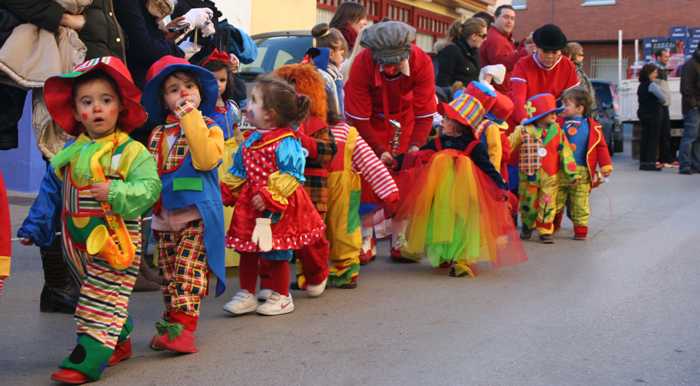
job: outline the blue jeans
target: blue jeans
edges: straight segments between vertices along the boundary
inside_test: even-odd
[[[696,108],[694,109],[690,109],[684,116],[684,132],[680,143],[679,158],[680,171],[684,171],[690,169],[697,171],[700,171],[700,138],[698,138],[700,122],[700,109]]]

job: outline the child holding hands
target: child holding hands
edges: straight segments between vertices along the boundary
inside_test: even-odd
[[[140,216],[152,206],[160,193],[161,185],[153,159],[142,145],[129,137],[128,133],[145,122],[148,114],[139,103],[141,94],[123,63],[115,57],[102,57],[81,64],[71,73],[48,78],[44,90],[48,110],[52,117],[66,132],[77,137],[51,159],[49,169],[42,182],[40,192],[18,234],[24,245],[49,246],[55,237],[55,226],[60,220],[62,227],[63,253],[74,280],[81,288],[75,315],[79,339],[76,347],[50,378],[63,383],[80,384],[100,379],[105,368],[131,356],[132,352],[129,336],[134,326],[126,310],[141,262]],[[92,231],[108,224],[103,202],[109,204],[112,212],[122,219],[134,248],[133,260],[126,268],[116,267],[101,254],[88,254]],[[94,155],[107,181],[97,181],[89,165]],[[125,245],[119,245],[122,252],[131,249]]]
[[[543,243],[553,243],[553,222],[556,211],[556,201],[559,184],[559,171],[562,170],[565,175],[565,181],[576,187],[580,179],[569,143],[556,121],[558,115],[565,107],[557,108],[554,96],[550,94],[540,94],[528,99],[525,109],[529,117],[522,126],[518,126],[510,136],[511,154],[519,154],[519,182],[520,210],[522,217],[522,230],[519,238],[525,240],[530,239],[535,226]]]
[[[589,198],[591,190],[599,185],[601,181],[593,179],[597,166],[600,166],[600,172],[604,177],[608,177],[613,169],[611,165],[610,153],[599,123],[590,118],[584,118],[588,113],[588,109],[592,102],[591,94],[587,90],[580,87],[576,87],[565,92],[561,99],[565,108],[557,122],[562,127],[570,145],[576,164],[577,172],[581,178],[579,184],[571,187],[562,172],[559,173],[560,183],[556,203],[556,214],[554,220],[554,233],[560,229],[565,205],[568,197],[570,215],[574,225],[574,240],[585,240],[587,236],[589,214],[590,216]]]

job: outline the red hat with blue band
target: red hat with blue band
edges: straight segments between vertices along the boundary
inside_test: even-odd
[[[559,113],[564,111],[565,107],[556,108],[556,101],[553,95],[549,94],[540,94],[534,96],[526,101],[525,109],[529,119],[523,123],[525,125],[533,123],[538,119],[552,112]]]
[[[498,91],[494,90],[495,94],[497,95],[495,103],[489,112],[487,113],[486,118],[491,120],[498,124],[498,125],[502,125],[506,120],[511,115],[514,110],[514,105],[511,99],[507,96],[503,94]]]
[[[121,60],[115,57],[107,56],[86,61],[75,67],[73,72],[52,77],[46,80],[44,87],[44,95],[47,108],[51,116],[62,129],[71,135],[77,136],[85,131],[85,126],[74,118],[73,86],[77,78],[92,71],[99,70],[104,72],[115,81],[123,108],[118,119],[119,126],[124,132],[129,133],[135,128],[140,127],[146,122],[148,115],[140,103],[141,97],[141,92],[134,84],[131,74]]]
[[[168,55],[155,62],[147,72],[146,83],[143,94],[142,103],[149,115],[149,120],[157,124],[164,124],[166,116],[163,113],[163,108],[160,104],[159,99],[159,95],[161,83],[170,75],[177,71],[183,71],[191,73],[199,79],[202,86],[203,90],[199,90],[202,100],[198,108],[204,116],[209,116],[214,111],[219,94],[218,81],[212,72],[201,67],[191,64],[185,59]]]
[[[465,93],[474,97],[480,102],[485,111],[490,111],[493,106],[496,102],[497,94],[496,96],[495,92],[485,85],[477,81],[473,81],[466,87]]]

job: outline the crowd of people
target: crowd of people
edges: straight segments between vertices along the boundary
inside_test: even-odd
[[[46,281],[40,310],[74,313],[79,337],[77,345],[51,378],[76,385],[100,379],[105,368],[131,356],[129,297],[140,275],[153,275],[142,256],[149,237],[156,236],[158,276],[152,279],[163,294],[164,308],[149,346],[157,351],[197,352],[195,341],[201,302],[209,293],[211,273],[217,277],[214,296],[221,296],[227,287],[225,269],[233,251],[239,259],[239,290],[223,308],[229,314],[283,315],[295,310],[290,288],[318,298],[327,288],[356,289],[361,266],[376,258],[376,238],[390,237],[392,261],[409,264],[426,258],[435,269],[455,277],[477,276],[479,266],[497,268],[528,260],[521,240],[531,239],[535,229],[542,243],[552,244],[567,209],[577,240],[587,240],[590,190],[613,170],[600,126],[592,117],[594,102],[590,87],[581,87],[580,46],[570,43],[557,25],[546,24],[522,40],[517,50],[512,37],[516,14],[509,4],[497,8],[492,22],[477,17],[453,23],[439,51],[437,79],[431,58],[415,44],[416,28],[388,19],[367,27],[367,11],[357,2],[342,2],[330,25],[320,24],[311,29],[316,42],[300,63],[282,65],[270,74],[259,76],[246,104],[235,71],[239,62],[255,59],[245,33],[218,20],[221,15],[210,1],[181,1],[175,9],[169,1],[131,1],[93,2],[91,10],[38,7],[42,0],[33,0],[34,9],[22,2],[4,1],[6,8],[49,32],[66,27],[88,41],[89,11],[114,22],[106,44],[89,45],[80,65],[48,78],[38,92],[61,136],[37,136],[47,141],[47,172],[38,195],[17,235],[24,245],[40,246]],[[0,261],[0,276],[9,276],[9,258]],[[253,130],[241,132],[242,109]],[[296,281],[290,282],[290,260],[296,259]],[[439,101],[436,83],[448,100]],[[191,31],[198,39],[181,39]],[[568,47],[572,59],[561,54]]]

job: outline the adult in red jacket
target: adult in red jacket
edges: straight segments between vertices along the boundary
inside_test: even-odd
[[[437,113],[433,65],[429,56],[411,42],[415,39],[416,29],[402,22],[390,21],[364,27],[360,44],[367,49],[361,52],[353,62],[349,78],[344,88],[345,94],[345,112],[349,123],[356,128],[360,134],[385,164],[392,165],[392,143],[395,134],[390,119],[400,122],[401,130],[397,154],[418,150],[426,141],[432,126],[433,116]]]
[[[481,62],[481,66],[500,64],[504,65],[506,69],[506,73],[503,81],[500,85],[494,83],[493,85],[496,90],[506,95],[511,90],[511,74],[515,66],[519,59],[533,53],[535,48],[534,44],[526,44],[531,42],[529,37],[520,43],[520,48],[516,51],[512,34],[515,23],[515,12],[511,5],[501,5],[496,9],[494,21],[487,33],[487,39],[479,48]]]

